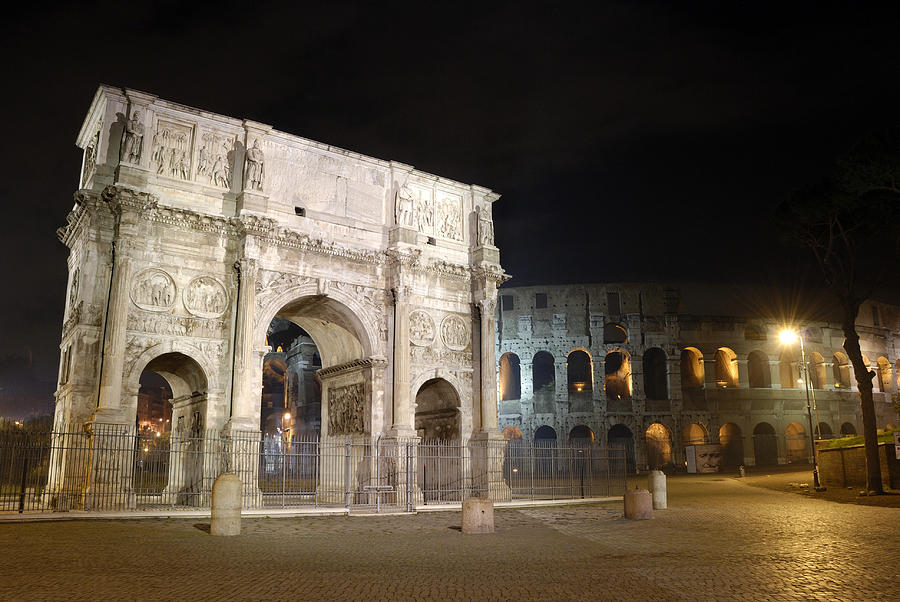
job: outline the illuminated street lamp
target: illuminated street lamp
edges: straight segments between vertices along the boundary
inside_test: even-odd
[[[813,468],[814,486],[817,491],[823,489],[820,484],[818,471],[816,450],[813,435],[813,431],[812,408],[810,400],[810,391],[808,367],[805,357],[805,353],[802,335],[793,330],[786,329],[780,332],[779,338],[782,344],[786,345],[790,345],[799,340],[801,356],[801,369],[803,376],[798,382],[803,381],[805,385],[808,418],[810,431],[809,433],[811,449]]]

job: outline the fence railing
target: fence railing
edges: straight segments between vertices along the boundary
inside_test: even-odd
[[[517,440],[422,441],[418,439],[373,439],[365,436],[269,438],[256,433],[232,433],[226,437],[214,431],[186,436],[140,431],[118,425],[95,425],[91,430],[67,432],[0,431],[0,511],[103,511],[210,508],[214,479],[225,471],[237,474],[243,483],[243,508],[341,507],[356,511],[412,510],[423,505],[456,504],[473,495],[487,496],[495,501],[569,499],[624,495],[626,464],[625,449],[582,445],[565,446],[534,444]]]

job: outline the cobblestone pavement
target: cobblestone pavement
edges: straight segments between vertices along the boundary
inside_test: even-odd
[[[669,479],[669,510],[657,511],[651,521],[624,521],[621,503],[497,510],[495,535],[462,535],[459,512],[438,512],[407,516],[244,519],[242,536],[215,539],[206,532],[208,521],[174,519],[0,523],[0,599],[111,599],[522,600],[900,600],[900,544],[897,537],[898,509],[840,504],[748,486],[728,477],[691,475]]]

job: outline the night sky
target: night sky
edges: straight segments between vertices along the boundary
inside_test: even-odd
[[[8,378],[11,356],[32,357],[37,389],[47,401],[55,386],[65,292],[67,251],[54,235],[71,207],[82,158],[74,141],[99,83],[142,90],[172,101],[231,116],[264,122],[287,132],[495,190],[504,196],[494,206],[496,240],[512,285],[651,280],[801,286],[817,284],[803,250],[785,247],[775,238],[770,217],[774,207],[796,188],[825,175],[835,157],[866,132],[898,125],[900,80],[896,14],[876,4],[823,7],[816,3],[719,2],[554,4],[494,3],[296,3],[288,7],[260,2],[110,4],[31,2],[7,10],[2,45],[6,144],[2,147],[0,246],[6,274],[0,321],[0,379]]]

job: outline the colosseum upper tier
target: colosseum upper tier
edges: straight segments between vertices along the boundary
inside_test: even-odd
[[[803,463],[809,459],[810,425],[817,438],[862,432],[861,412],[854,371],[842,346],[844,339],[839,322],[788,319],[768,311],[753,311],[753,300],[739,299],[732,289],[698,285],[631,284],[505,287],[500,290],[497,334],[500,400],[499,426],[508,438],[571,441],[589,440],[602,444],[625,445],[632,468],[685,464],[685,446],[720,443],[725,466]],[[891,400],[900,384],[900,307],[871,300],[863,305],[856,324],[865,363],[875,375],[875,404],[878,429],[898,424]],[[793,327],[803,341],[809,384],[807,388],[799,344],[782,344],[779,333]],[[759,291],[758,309],[771,301],[769,292]]]

